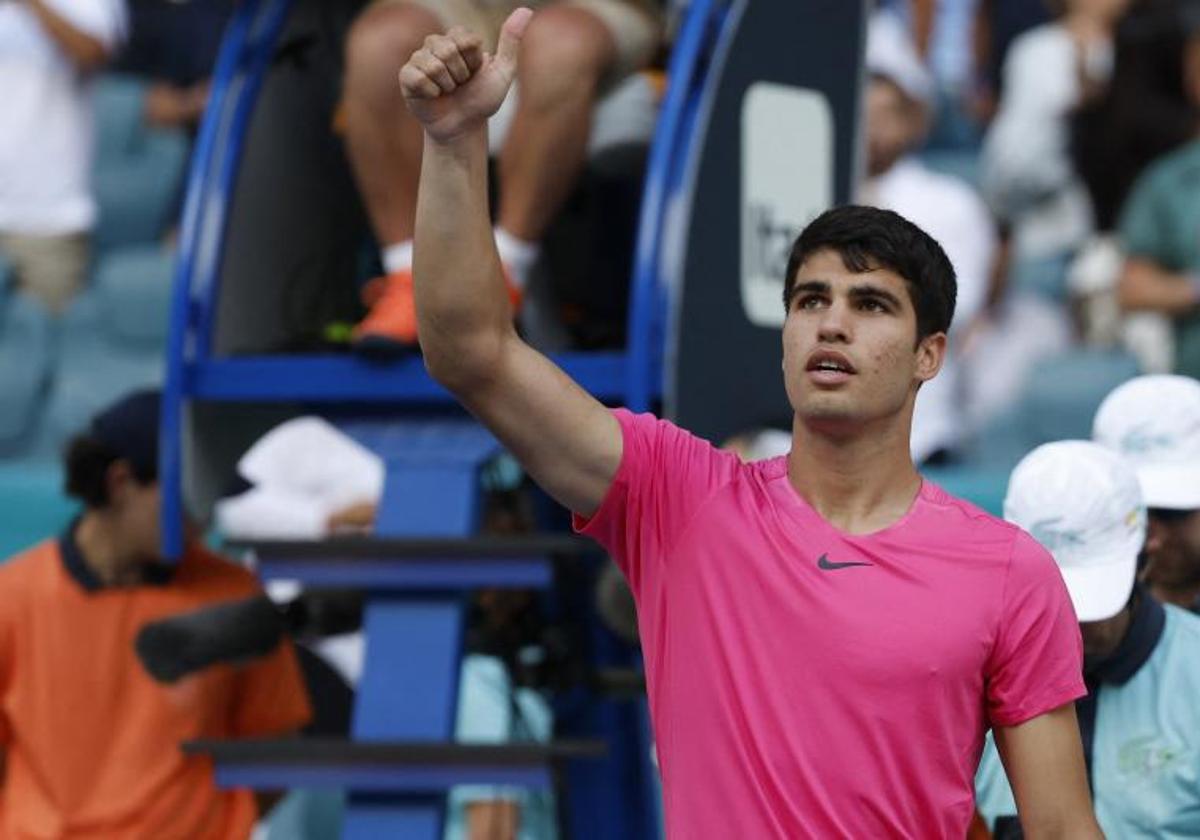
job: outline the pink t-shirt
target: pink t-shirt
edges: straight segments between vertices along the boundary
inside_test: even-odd
[[[618,410],[625,441],[622,463],[606,498],[590,521],[577,519],[576,528],[600,541],[622,567],[636,598],[670,838],[775,838],[894,837],[962,839],[973,813],[973,780],[987,727],[1024,722],[1083,696],[1081,634],[1065,587],[1052,557],[1023,531],[925,483],[910,511],[894,525],[865,537],[844,534],[823,520],[790,486],[784,457],[747,465],[665,421]]]

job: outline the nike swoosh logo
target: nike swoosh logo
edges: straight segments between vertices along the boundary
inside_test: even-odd
[[[822,554],[818,560],[817,565],[820,570],[835,570],[858,566],[873,566],[874,564],[863,562],[835,562],[828,559],[827,554]]]

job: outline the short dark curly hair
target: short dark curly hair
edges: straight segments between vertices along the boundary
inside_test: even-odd
[[[64,450],[64,488],[67,495],[77,499],[90,509],[104,509],[109,503],[106,478],[111,465],[123,457],[95,435],[83,433],[71,438]],[[151,484],[158,478],[154,469],[130,461],[131,472],[138,483],[144,485]]]
[[[916,314],[918,342],[927,336],[949,330],[955,309],[957,285],[954,269],[940,244],[919,227],[895,212],[869,206],[847,205],[826,210],[804,228],[794,242],[788,262],[784,286],[783,301],[786,310],[790,305],[798,269],[814,253],[827,249],[837,252],[848,270],[861,273],[874,268],[884,268],[894,272],[904,279]]]

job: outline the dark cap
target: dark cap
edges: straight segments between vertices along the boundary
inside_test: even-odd
[[[151,389],[133,392],[125,396],[95,416],[89,428],[89,434],[110,449],[119,457],[129,461],[139,479],[143,481],[152,481],[157,478],[158,465],[159,424],[161,396],[159,391]]]

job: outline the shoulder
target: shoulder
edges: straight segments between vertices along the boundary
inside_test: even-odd
[[[897,163],[892,189],[895,203],[904,205],[899,210],[925,229],[945,246],[952,249],[963,235],[975,234],[975,238],[993,239],[993,225],[988,208],[975,188],[968,182],[954,175],[933,170],[916,158]]]
[[[1015,540],[1024,533],[1018,526],[992,514],[967,500],[949,493],[938,485],[928,480],[924,480],[921,497],[925,503],[935,509],[948,526],[957,526],[960,530],[952,535],[957,539],[985,540],[996,543],[999,551],[1007,554],[1012,552]]]
[[[1073,44],[1070,37],[1062,26],[1054,23],[1049,23],[1033,27],[1015,38],[1009,48],[1007,63],[1014,65],[1039,62],[1059,56],[1073,54]]]
[[[1180,189],[1179,178],[1200,178],[1200,141],[1195,141],[1162,156],[1149,164],[1136,180],[1129,201],[1131,205],[1138,199],[1156,198],[1166,193],[1177,193]]]
[[[1189,651],[1189,658],[1193,658],[1190,652],[1200,648],[1200,617],[1180,607],[1164,603],[1163,607],[1165,612],[1168,631],[1186,645]],[[1195,659],[1197,667],[1200,670],[1200,659]]]
[[[612,411],[621,427],[627,455],[657,456],[660,462],[659,466],[666,468],[688,468],[696,462],[710,462],[726,468],[732,468],[741,465],[741,460],[734,452],[725,450],[673,423],[649,413],[634,413],[622,408]]]
[[[30,586],[47,579],[52,575],[60,561],[60,552],[57,538],[45,540],[19,553],[0,563],[0,598],[16,596],[28,591]]]
[[[955,175],[934,170],[918,160],[913,160],[904,165],[904,170],[914,186],[919,186],[923,192],[929,194],[926,200],[934,200],[943,205],[942,212],[949,216],[951,212],[967,211],[976,216],[986,216],[987,212],[985,204],[975,188],[965,180]]]
[[[189,549],[181,563],[176,579],[178,585],[210,594],[214,597],[232,597],[257,594],[261,589],[254,574],[244,567],[227,559],[204,547],[197,546]]]

